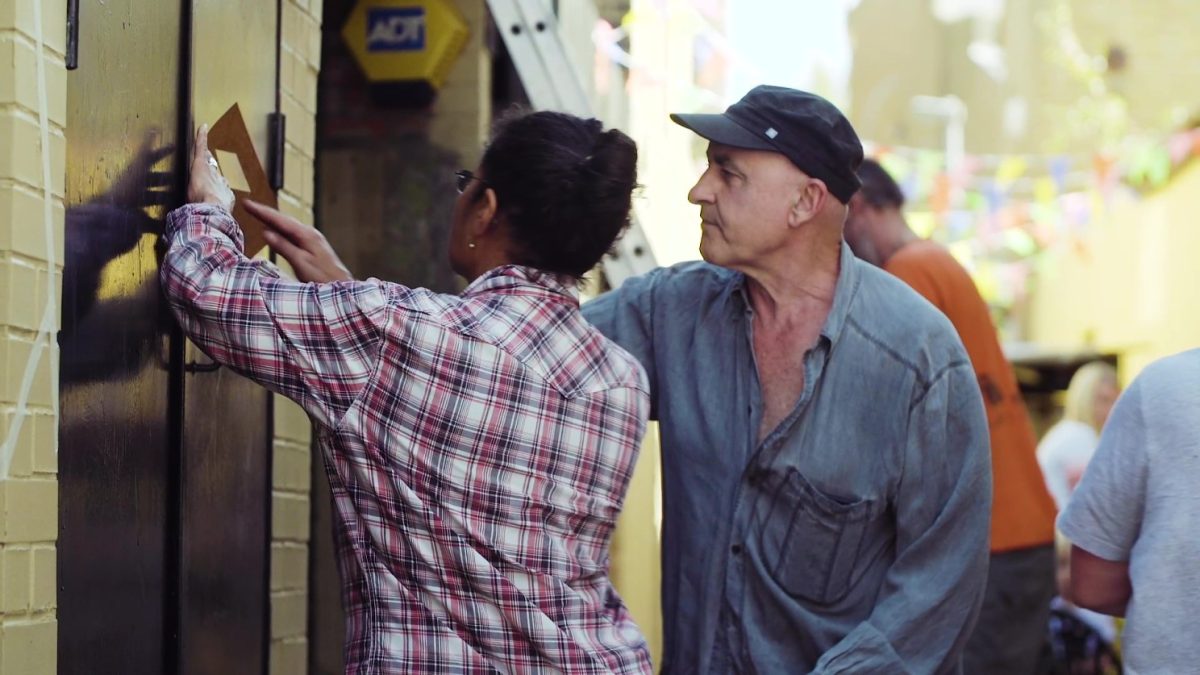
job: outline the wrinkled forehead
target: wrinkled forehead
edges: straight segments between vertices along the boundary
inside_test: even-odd
[[[766,172],[783,177],[807,177],[806,173],[801,170],[789,159],[781,153],[767,150],[741,148],[714,142],[709,142],[706,154],[709,163],[742,171],[760,173]]]

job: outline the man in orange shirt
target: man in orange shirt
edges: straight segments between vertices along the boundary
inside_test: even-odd
[[[1054,594],[1054,529],[1055,505],[1046,488],[1036,457],[1036,437],[1020,396],[1015,375],[1004,356],[987,307],[966,270],[941,245],[919,238],[908,226],[901,212],[905,199],[898,185],[877,162],[867,159],[858,170],[863,188],[851,199],[844,237],[857,256],[901,278],[948,317],[965,345],[978,379],[988,416],[993,466],[993,511],[990,536],[991,560],[983,608],[963,658],[965,674],[1017,674],[1034,673],[1047,630],[1050,602]]]

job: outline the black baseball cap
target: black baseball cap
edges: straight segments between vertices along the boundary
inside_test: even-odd
[[[805,173],[824,182],[835,197],[845,205],[861,185],[856,172],[863,159],[862,144],[848,120],[832,103],[812,93],[777,86],[759,85],[720,114],[670,114],[671,120],[710,141],[733,147],[778,152],[784,155]]]

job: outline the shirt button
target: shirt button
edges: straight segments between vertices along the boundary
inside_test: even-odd
[[[742,550],[742,546],[739,544],[733,544],[730,548],[731,553],[736,556],[741,554]]]

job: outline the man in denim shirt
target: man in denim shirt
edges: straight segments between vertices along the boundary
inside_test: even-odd
[[[688,195],[701,209],[703,263],[686,263],[635,278],[583,307],[587,318],[643,362],[652,388],[652,416],[661,422],[664,473],[663,608],[666,630],[664,673],[956,673],[981,600],[987,567],[991,483],[987,425],[976,377],[961,342],[945,317],[899,280],[856,259],[841,239],[847,203],[859,185],[855,171],[862,158],[862,147],[848,121],[828,101],[804,92],[763,85],[719,115],[672,115],[673,120],[709,140],[709,167]]]

